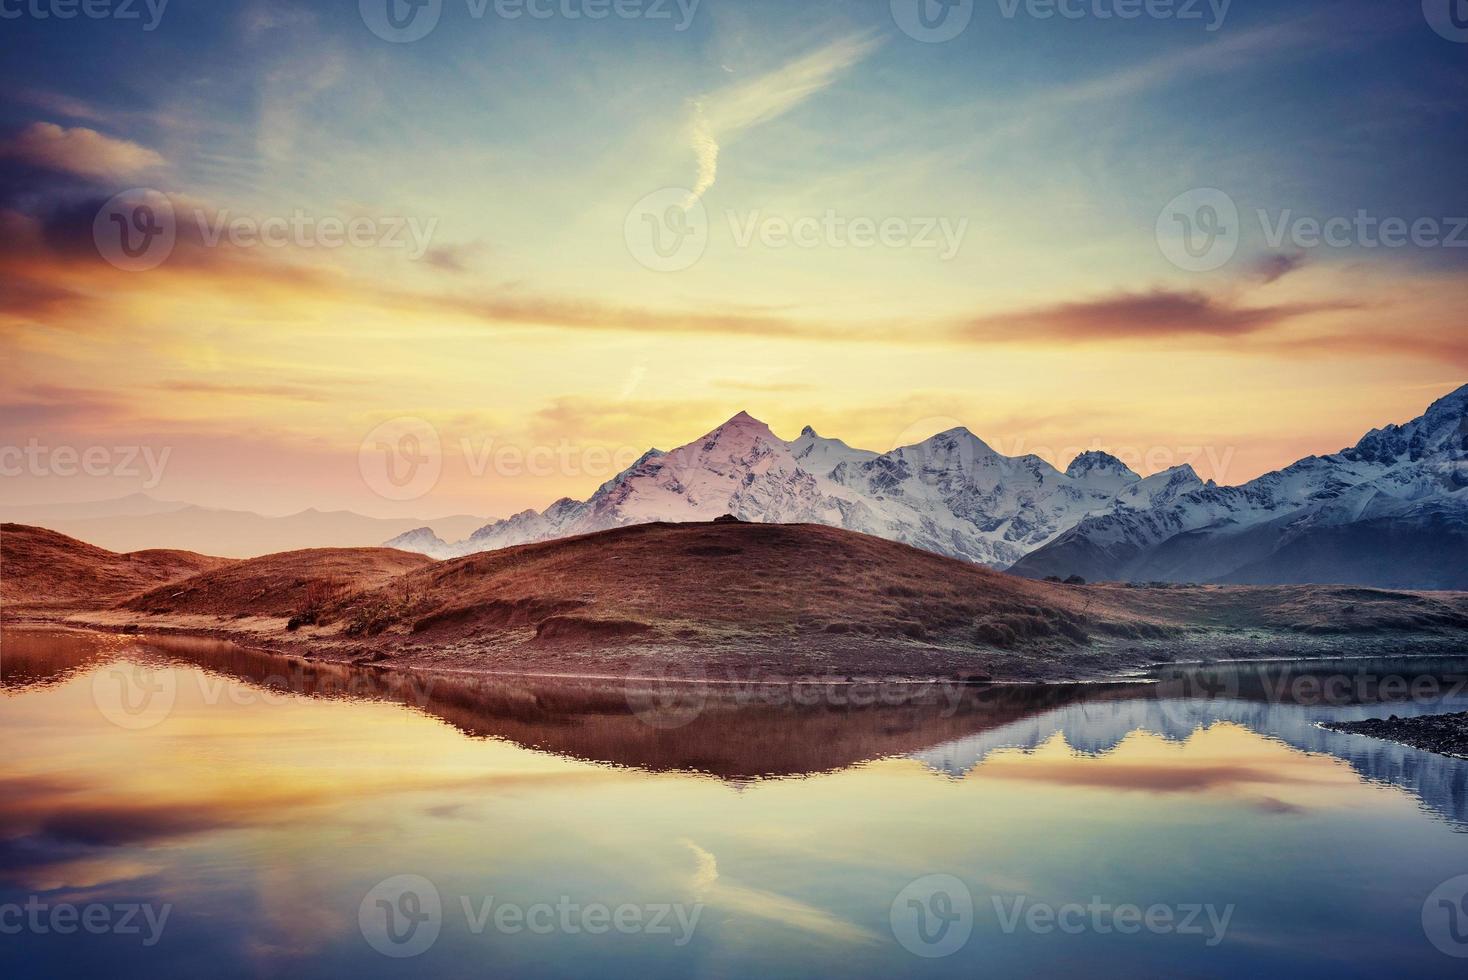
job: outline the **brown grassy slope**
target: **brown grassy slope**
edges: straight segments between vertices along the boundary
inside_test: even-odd
[[[293,617],[312,606],[319,607],[343,595],[371,589],[404,574],[434,562],[426,556],[384,548],[363,549],[314,549],[277,554],[238,562],[135,596],[125,606],[138,612],[196,614],[219,616]]]
[[[1078,640],[1089,630],[1118,635],[1156,635],[1166,625],[1164,618],[1098,606],[1087,590],[1022,579],[878,538],[824,526],[710,523],[702,524],[648,524],[477,555],[424,567],[374,592],[347,598],[333,614],[358,616],[363,608],[377,609],[374,632],[395,628],[425,637],[531,629],[540,641],[618,639],[653,631],[687,640],[756,634],[762,637],[853,636],[1009,646],[1035,640]]]
[[[44,528],[8,523],[0,526],[0,600],[9,605],[100,605],[150,588],[227,565],[228,560],[175,550],[149,550],[120,554],[93,546]]]

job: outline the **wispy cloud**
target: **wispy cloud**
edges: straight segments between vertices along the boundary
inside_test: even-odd
[[[723,146],[751,128],[780,117],[833,84],[840,75],[863,60],[877,48],[880,42],[870,33],[857,33],[838,39],[766,73],[693,100],[693,113],[689,128],[689,140],[698,162],[698,172],[689,203],[700,198],[717,180],[719,158]]]

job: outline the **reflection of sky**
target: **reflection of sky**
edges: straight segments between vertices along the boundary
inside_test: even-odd
[[[1363,781],[1343,760],[1301,752],[1235,724],[1215,724],[1179,741],[1136,730],[1100,756],[1076,753],[1057,735],[1030,749],[996,749],[968,774],[951,778],[914,759],[887,760],[806,779],[730,784],[697,776],[657,775],[566,760],[494,740],[471,740],[444,723],[390,704],[317,701],[272,695],[179,667],[175,710],[158,726],[133,732],[117,728],[94,708],[90,674],[5,696],[0,706],[4,745],[27,747],[0,760],[0,902],[39,893],[52,902],[156,900],[176,905],[162,944],[144,951],[129,937],[6,937],[0,963],[104,968],[113,976],[252,975],[259,972],[387,974],[404,966],[371,952],[356,929],[357,903],[383,877],[420,873],[436,883],[448,910],[442,939],[411,968],[424,975],[477,974],[741,975],[819,971],[836,957],[847,973],[875,976],[922,969],[957,977],[1082,969],[1103,975],[1176,974],[1194,966],[1213,976],[1269,967],[1302,975],[1449,975],[1451,963],[1425,943],[1418,920],[1423,899],[1442,879],[1468,870],[1468,837],[1425,815],[1408,793]],[[999,931],[991,897],[1048,901],[1236,904],[1227,941],[1205,954],[1198,937],[1039,936]],[[512,902],[705,903],[693,942],[678,949],[665,937],[470,934],[457,900]],[[951,959],[921,965],[892,941],[887,907],[908,881],[931,872],[957,875],[976,895],[975,939]],[[1113,705],[1087,705],[1104,730]]]

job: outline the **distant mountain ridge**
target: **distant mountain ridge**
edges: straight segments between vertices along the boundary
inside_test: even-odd
[[[1249,584],[1355,583],[1378,586],[1447,589],[1468,589],[1468,385],[1434,402],[1420,419],[1369,431],[1356,445],[1329,456],[1311,456],[1240,486],[1195,488],[1148,508],[1121,507],[1091,515],[1015,564],[1011,571],[1034,577],[1075,574],[1086,578]]]
[[[1076,523],[1084,515],[1123,501],[1146,502],[1204,485],[1190,467],[1181,467],[1144,479],[1105,453],[1087,453],[1065,474],[1036,456],[1005,457],[962,428],[949,430],[917,444],[881,454],[822,437],[808,426],[794,441],[782,441],[762,422],[742,412],[701,438],[669,452],[652,450],[585,500],[560,499],[542,512],[528,511],[482,527],[464,541],[449,543],[424,527],[387,541],[386,546],[447,558],[641,523],[710,521],[727,513],[750,522],[822,524],[861,532],[1002,569]]]
[[[390,519],[369,517],[349,511],[310,510],[278,517],[243,511],[207,508],[182,502],[158,500],[140,492],[128,496],[101,501],[26,505],[0,505],[0,519],[22,524],[41,525],[116,553],[165,547],[233,558],[246,558],[306,548],[347,547],[374,547],[386,538],[408,532],[424,523],[422,519],[404,518]],[[432,521],[430,526],[439,533],[457,537],[467,535],[485,522],[483,517],[461,516]]]
[[[424,527],[390,540],[386,545],[443,559],[639,523],[707,521],[726,513],[754,523],[824,523],[1034,577],[1239,583],[1358,584],[1398,588],[1468,588],[1468,385],[1435,402],[1420,419],[1371,431],[1355,446],[1328,456],[1313,456],[1234,488],[1205,482],[1186,464],[1143,478],[1107,452],[1082,452],[1063,472],[1036,456],[1005,457],[961,426],[885,453],[858,449],[806,427],[794,441],[781,440],[762,422],[742,412],[698,440],[668,452],[650,451],[584,501],[566,499],[486,525],[462,541],[448,541]]]

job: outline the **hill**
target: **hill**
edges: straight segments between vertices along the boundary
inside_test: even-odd
[[[99,548],[44,528],[8,523],[0,525],[0,600],[7,604],[94,605],[227,565],[229,561],[185,551],[153,549],[122,554]]]
[[[1000,677],[1012,679],[1098,676],[1157,661],[1245,656],[1410,652],[1461,644],[1468,635],[1468,595],[1312,587],[1139,588],[1071,585],[1029,580],[867,535],[825,526],[743,523],[727,518],[707,524],[644,524],[439,562],[390,549],[313,550],[229,563],[122,598],[96,600],[93,612],[67,614],[69,624],[213,635],[318,659],[485,673],[557,674],[624,679],[695,678],[736,685],[755,679],[806,677]],[[69,548],[94,563],[96,548],[70,541]]]
[[[311,614],[342,595],[367,590],[434,561],[425,556],[382,548],[354,549],[309,549],[235,562],[136,596],[125,603],[126,607],[137,612],[232,617],[301,617],[315,619]]]

